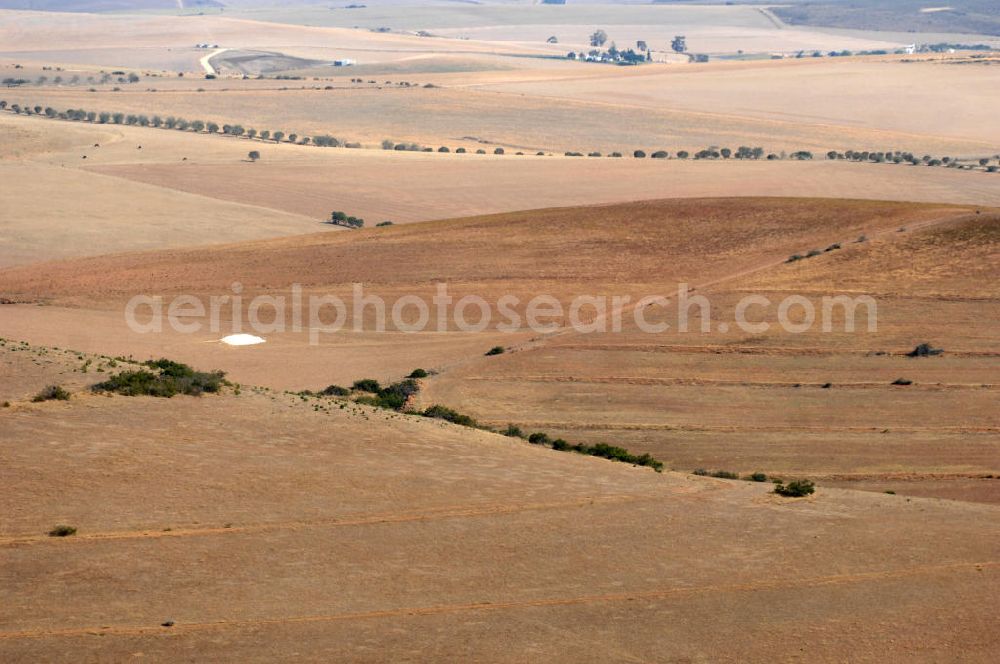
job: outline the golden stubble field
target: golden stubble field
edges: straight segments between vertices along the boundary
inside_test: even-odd
[[[104,257],[10,269],[0,273],[13,314],[0,323],[0,335],[49,345],[144,358],[164,355],[199,366],[223,368],[239,381],[293,389],[315,389],[368,376],[396,380],[417,366],[438,371],[417,399],[421,407],[443,402],[495,427],[512,424],[584,442],[609,442],[653,454],[675,468],[810,475],[822,481],[926,495],[996,501],[998,440],[995,330],[996,211],[971,207],[827,200],[735,199],[654,202],[518,213],[199,249]],[[429,303],[441,283],[454,299],[476,294],[495,304],[503,294],[517,296],[520,315],[533,295],[549,293],[565,304],[579,295],[677,298],[677,284],[686,283],[710,299],[709,332],[700,332],[701,317],[692,315],[692,330],[651,333],[637,330],[629,304],[621,309],[622,332],[577,333],[564,327],[549,335],[526,329],[510,335],[491,326],[477,333],[429,330],[417,333],[373,331],[373,310],[365,309],[362,329],[319,334],[311,346],[309,329],[265,334],[268,344],[250,349],[228,349],[215,342],[232,325],[225,310],[219,331],[204,326],[195,334],[136,334],[125,325],[123,303],[135,293],[172,297],[227,295],[237,280],[246,299],[263,294],[283,296],[285,321],[291,321],[290,288],[300,283],[305,296],[335,293],[350,303],[352,282],[392,304],[402,296],[419,296]],[[761,315],[772,329],[752,335],[732,325],[734,304],[750,293],[777,301],[794,294],[820,306],[822,296],[868,295],[877,301],[877,330],[868,331],[866,309],[859,309],[858,331],[846,332],[839,309],[830,314],[831,332],[788,333],[779,327],[773,307]],[[836,243],[844,248],[789,265],[785,257]],[[946,350],[942,356],[908,359],[904,354],[923,342]],[[676,321],[673,310],[651,307],[644,315],[650,322]],[[482,357],[486,350],[499,343],[512,351],[498,357]],[[569,325],[564,315],[553,320],[557,327]],[[912,385],[890,385],[902,377]]]
[[[781,264],[698,289],[713,307],[705,317],[711,332],[701,332],[701,316],[693,317],[689,332],[677,330],[675,310],[647,318],[675,324],[662,334],[642,333],[634,325],[621,334],[561,334],[550,341],[498,358],[482,358],[433,380],[422,398],[450,403],[497,424],[514,418],[527,430],[549,431],[572,440],[613,441],[666,458],[677,468],[777,473],[798,472],[845,486],[993,502],[1000,499],[996,470],[1000,455],[996,412],[998,364],[994,323],[999,313],[996,290],[998,221],[995,215],[972,216],[956,223],[891,232],[858,245],[844,237],[845,248],[794,264]],[[741,298],[753,295],[777,303],[790,296],[807,298],[821,317],[823,296],[869,296],[877,302],[877,330],[868,329],[868,310],[860,307],[857,332],[845,333],[843,312],[831,309],[831,332],[823,332],[820,321],[803,333],[792,333],[777,326],[772,308],[769,331],[750,335],[733,325],[734,307]],[[914,359],[905,355],[922,342],[947,350],[940,356]],[[801,308],[792,320],[802,322]]]
[[[809,499],[779,499],[765,485],[663,473],[536,447],[498,435],[326,400],[306,402],[277,392],[245,388],[242,394],[165,399],[90,396],[79,368],[92,358],[91,370],[107,365],[104,359],[7,342],[0,350],[1,365],[18,375],[6,388],[22,394],[0,412],[3,520],[0,524],[0,577],[5,599],[0,608],[0,655],[7,661],[204,657],[259,662],[292,656],[301,661],[466,658],[481,661],[570,661],[797,658],[805,646],[813,658],[937,659],[959,646],[966,661],[987,661],[995,647],[991,599],[997,588],[995,506],[825,489]],[[35,384],[61,380],[75,392],[69,402],[25,403]],[[77,536],[61,539],[44,535],[57,522],[76,526]]]

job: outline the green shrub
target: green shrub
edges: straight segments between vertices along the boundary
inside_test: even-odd
[[[705,469],[701,468],[697,469],[695,469],[692,474],[698,476],[707,476],[709,475],[709,471]]]
[[[651,467],[657,472],[663,472],[664,464],[647,453],[646,453],[634,458],[633,463],[642,466]]]
[[[507,428],[502,431],[503,435],[510,437],[524,438],[524,434],[522,430],[518,427],[513,424],[508,424]]]
[[[815,486],[813,482],[807,479],[802,480],[794,480],[786,484],[779,483],[775,485],[774,493],[788,497],[801,497],[813,494],[815,490]]]
[[[711,473],[711,477],[723,479],[739,479],[738,474],[733,472],[721,470],[718,470]]]
[[[501,346],[495,346],[485,353],[486,356],[493,356],[502,354],[505,352],[505,348]]]
[[[185,377],[189,377],[194,375],[194,369],[187,365],[164,358],[148,361],[143,364],[148,367],[158,369],[162,375],[178,378]]]
[[[77,528],[66,525],[58,525],[48,532],[48,535],[52,537],[68,537],[77,534]]]
[[[145,366],[156,371],[142,369],[123,372],[93,386],[94,391],[110,392],[128,396],[151,396],[168,398],[180,394],[194,396],[199,396],[204,393],[217,393],[226,382],[222,371],[204,372],[195,371],[191,366],[164,359],[146,362]]]
[[[59,385],[52,385],[43,389],[43,390],[33,397],[32,401],[38,403],[53,400],[69,400],[71,394]]]
[[[329,385],[319,394],[326,396],[331,396],[344,397],[350,395],[350,390],[341,386],[337,385]]]
[[[469,416],[460,413],[450,408],[439,405],[434,405],[423,411],[422,415],[429,418],[442,419],[452,423],[470,427],[478,427],[476,420]]]
[[[939,355],[943,353],[943,350],[934,348],[929,343],[921,343],[906,355],[909,357],[923,357]]]
[[[382,389],[378,381],[373,379],[361,379],[354,382],[352,386],[354,390],[373,393],[377,393]]]
[[[418,379],[425,378],[429,375],[427,371],[421,368],[417,368],[410,373],[408,377],[414,379]]]
[[[746,478],[748,481],[759,482],[767,482],[767,474],[760,472],[754,472]]]
[[[562,439],[556,439],[551,442],[552,449],[559,451],[570,451],[578,453],[636,465],[650,467],[658,472],[662,472],[663,463],[657,460],[647,453],[640,455],[633,455],[626,449],[604,443],[598,443],[592,446],[581,444],[571,445]]]
[[[416,394],[419,390],[419,386],[414,379],[409,378],[386,387],[378,391],[376,398],[377,403],[375,405],[385,408],[398,411],[403,409],[411,395]]]
[[[548,435],[544,433],[540,432],[536,432],[531,434],[528,438],[529,443],[534,444],[540,445],[544,445],[549,444],[550,440]]]

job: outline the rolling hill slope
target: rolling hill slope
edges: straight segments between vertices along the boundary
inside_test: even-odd
[[[992,603],[1000,569],[996,507],[825,489],[806,499],[780,499],[765,484],[696,478],[544,449],[498,435],[360,407],[336,408],[336,401],[304,403],[296,397],[244,387],[242,394],[165,399],[94,396],[76,388],[69,402],[26,403],[24,396],[0,411],[3,521],[0,525],[0,657],[8,661],[146,658],[175,659],[180,652],[210,658],[268,661],[293,654],[299,661],[374,661],[456,655],[477,661],[671,659],[730,661],[778,657],[934,659],[960,645],[966,661],[985,661],[996,647]],[[31,364],[13,391],[75,371],[81,361],[75,355],[32,346],[0,347],[0,361]],[[58,522],[78,527],[77,535],[58,539],[44,534]]]

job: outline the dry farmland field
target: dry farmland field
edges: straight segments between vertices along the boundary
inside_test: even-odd
[[[795,2],[773,10],[753,3],[368,0],[358,5],[260,0],[0,2],[0,529],[0,662],[234,661],[677,662],[996,662],[1000,648],[1000,125],[995,112],[1000,66],[990,7],[972,0],[948,8]]]

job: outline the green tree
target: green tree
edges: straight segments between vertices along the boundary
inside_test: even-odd
[[[260,159],[260,155],[259,151],[253,150],[248,153],[248,158],[253,162],[255,162]]]

